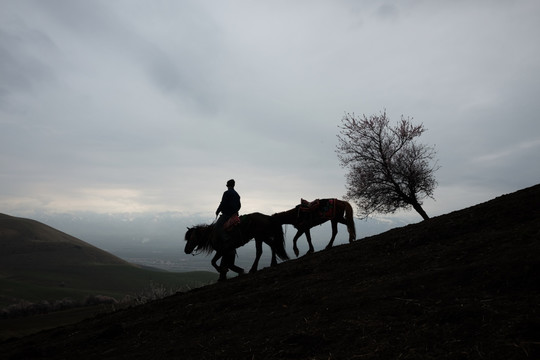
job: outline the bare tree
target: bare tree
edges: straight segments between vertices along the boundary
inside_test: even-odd
[[[423,125],[413,125],[410,118],[402,117],[395,127],[391,127],[385,111],[379,115],[357,117],[353,114],[347,114],[343,117],[338,138],[339,142],[336,151],[342,167],[349,167],[349,172],[346,177],[347,198],[353,200],[359,208],[361,213],[366,217],[373,213],[392,213],[401,208],[406,209],[412,207],[421,215],[424,220],[429,218],[423,209],[421,200],[427,197],[433,197],[433,193],[437,183],[433,173],[439,168],[436,161],[434,148],[421,144],[416,143],[415,139],[425,131]]]

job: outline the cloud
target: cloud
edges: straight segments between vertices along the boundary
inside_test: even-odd
[[[501,163],[501,161],[509,160],[518,160],[518,158],[530,152],[538,152],[538,148],[540,147],[540,138],[538,139],[532,140],[519,143],[497,152],[484,155],[472,159],[472,162],[478,163],[479,165],[490,166],[496,165]]]
[[[214,212],[228,178],[236,178],[246,211],[274,212],[293,207],[301,198],[340,197],[345,193],[345,169],[340,168],[335,152],[337,127],[344,112],[375,114],[385,109],[392,121],[404,114],[427,126],[422,141],[437,146],[439,162],[437,202],[425,201],[431,212],[449,211],[469,202],[471,192],[487,196],[537,182],[539,171],[530,164],[538,162],[538,103],[540,46],[536,40],[539,5],[533,1],[487,3],[483,1],[440,3],[409,1],[399,2],[335,1],[222,2],[206,1],[159,2],[123,1],[4,1],[0,21],[0,206],[9,214],[30,207],[52,210],[151,211]]]

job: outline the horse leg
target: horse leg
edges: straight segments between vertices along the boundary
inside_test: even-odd
[[[297,241],[300,236],[304,233],[304,231],[299,229],[293,239],[293,250],[296,256],[298,257],[299,255],[299,251],[297,247]]]
[[[348,214],[346,219],[342,217],[337,219],[336,219],[338,223],[340,223],[347,226],[347,230],[349,234],[349,243],[351,243],[357,239],[355,239],[356,235],[354,220],[352,217],[352,214]],[[336,228],[336,232],[337,234],[337,230]]]
[[[271,266],[276,266],[277,264],[276,254],[274,248],[273,244],[269,246],[271,247]]]
[[[314,253],[314,248],[312,244],[310,232],[310,229],[307,229],[305,232],[309,247],[309,249],[307,253]]]
[[[261,240],[258,238],[255,239],[256,245],[256,257],[254,262],[249,272],[249,273],[253,273],[257,271],[260,258],[262,254],[262,240]]]
[[[352,206],[349,203],[345,202],[345,217],[342,222],[345,226],[346,224],[349,235],[349,243],[351,243],[356,240],[356,233],[354,219]]]
[[[226,273],[227,275],[229,265],[228,264],[229,260],[226,253],[224,256],[224,254],[218,251],[216,251],[216,255],[212,258],[211,263],[212,265],[220,275],[218,279],[218,281],[225,281],[227,278]],[[221,258],[221,262],[219,266],[218,267],[217,261]]]
[[[219,272],[220,276],[218,280],[219,281],[223,281],[227,280],[227,276],[226,275],[228,271],[231,266],[234,266],[234,251],[231,251],[221,254],[221,261],[218,272]],[[232,252],[232,256],[231,258],[231,254]]]
[[[222,264],[219,271],[219,275],[218,282],[219,282],[227,280],[227,276],[226,275],[228,271],[227,267],[224,267]],[[223,259],[222,262],[223,264]]]
[[[356,240],[356,233],[355,229],[354,220],[348,220],[344,223],[347,227],[347,228],[349,235],[349,243],[351,243]]]
[[[329,243],[326,247],[326,249],[330,249],[333,245],[335,239],[338,232],[337,225],[337,221],[334,219],[331,220],[332,234],[331,239]]]
[[[244,269],[237,266],[233,264],[231,265],[230,265],[229,269],[234,272],[238,274],[238,275],[242,275],[245,274],[245,270]]]
[[[217,261],[222,257],[222,254],[221,253],[216,251],[216,253],[214,257],[212,258],[211,263],[212,265],[216,270],[219,274],[221,271],[221,270],[220,266],[217,265]],[[223,263],[223,260],[222,261]]]
[[[235,265],[235,258],[236,254],[235,250],[233,250],[228,253],[227,254],[227,260],[225,265],[223,266],[226,266],[228,270],[230,270],[238,274],[239,275],[241,275],[245,273],[244,269],[240,267]]]
[[[276,246],[275,244],[276,238],[267,236],[266,236],[262,239],[261,246],[262,248],[262,243],[265,243],[270,247],[271,251],[271,266],[273,266],[277,265],[277,260],[276,253],[274,247]],[[262,254],[262,250],[261,248],[261,252]]]

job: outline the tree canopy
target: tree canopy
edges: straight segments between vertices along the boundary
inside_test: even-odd
[[[363,116],[359,117],[348,113],[343,117],[338,136],[338,145],[336,150],[341,166],[349,169],[346,179],[347,198],[355,202],[363,216],[366,217],[374,213],[392,213],[401,208],[406,209],[412,207],[425,219],[429,218],[427,214],[422,207],[422,200],[426,197],[432,197],[437,184],[434,174],[439,167],[435,158],[436,152],[433,147],[418,143],[416,139],[426,130],[422,125],[413,125],[412,119],[403,117],[395,126],[391,126],[385,111],[379,115]]]

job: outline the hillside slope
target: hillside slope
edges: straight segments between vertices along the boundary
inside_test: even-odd
[[[68,264],[123,265],[134,266],[111,254],[74,237],[34,220],[0,214],[0,272],[9,271],[30,266],[38,268],[50,268],[59,263]]]
[[[539,359],[540,352],[540,186],[538,185],[470,208],[323,251],[242,277],[182,293],[157,301],[92,319],[73,325],[2,343],[0,349],[5,358],[16,359],[48,358],[153,359],[173,358],[184,359],[508,359]]]
[[[107,295],[120,299],[128,294],[136,294],[150,287],[153,283],[175,288],[195,287],[212,281],[218,277],[211,273],[199,274],[191,279],[189,275],[154,271],[143,269],[74,237],[39,222],[33,220],[0,214],[0,307],[23,301],[59,300],[67,297],[79,300],[89,295]]]

